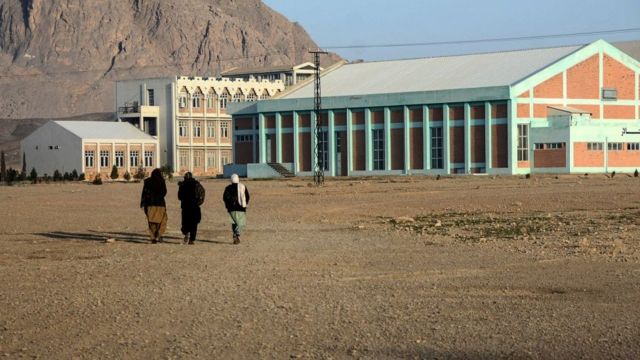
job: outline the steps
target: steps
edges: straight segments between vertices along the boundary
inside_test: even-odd
[[[295,177],[295,175],[279,163],[268,163],[269,166],[283,177],[287,178],[291,177]]]

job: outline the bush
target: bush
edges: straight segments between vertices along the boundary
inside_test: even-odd
[[[63,180],[62,174],[57,170],[55,170],[53,176],[53,180],[54,182]]]
[[[6,170],[6,174],[5,175],[6,179],[5,180],[8,185],[11,185],[14,181],[18,179],[19,174],[18,171],[12,168],[10,168]]]
[[[45,183],[49,183],[50,179],[50,178],[47,173],[45,173],[42,178],[42,179]]]
[[[131,174],[127,171],[126,171],[123,176],[123,177],[126,181],[130,181],[132,177],[131,178]]]
[[[171,165],[167,165],[169,164],[162,166],[160,169],[164,177],[168,179],[172,179],[173,175],[173,171]]]
[[[70,181],[71,179],[71,175],[67,172],[65,172],[63,176],[63,180],[66,181]]]
[[[146,172],[144,168],[145,167],[141,167],[143,166],[139,167],[134,177],[135,179],[139,180],[143,180],[146,176]]]
[[[92,182],[92,184],[97,185],[102,185],[103,181],[102,183],[101,175],[98,173],[95,177]]]
[[[29,180],[34,184],[36,184],[38,179],[38,175],[36,170],[37,169],[33,168],[32,169],[29,176]]]
[[[634,177],[638,177],[639,175],[639,173],[637,169],[634,171]]]
[[[85,181],[85,175],[86,174],[82,173],[78,176],[78,181]]]
[[[112,168],[110,176],[111,179],[114,180],[118,179],[119,177],[118,169],[117,169],[116,165],[113,165]]]
[[[79,176],[77,171],[75,168],[70,175],[72,181],[77,181],[79,180]]]

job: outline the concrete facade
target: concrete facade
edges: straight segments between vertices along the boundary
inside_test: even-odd
[[[180,76],[176,77],[118,81],[116,85],[116,105],[119,119],[133,124],[160,141],[160,165],[170,165],[176,174],[190,171],[196,175],[216,175],[222,173],[224,164],[233,163],[232,146],[232,138],[234,131],[227,109],[228,104],[236,102],[254,102],[267,99],[284,90],[282,81],[255,80],[247,81],[240,79],[193,77]]]
[[[394,90],[388,93],[375,93],[377,84],[371,83],[363,93],[348,93],[349,83],[341,87],[338,69],[329,85],[328,95],[322,99],[323,108],[322,123],[326,138],[319,156],[326,158],[325,171],[326,176],[400,174],[521,174],[535,172],[577,172],[632,171],[640,167],[640,160],[637,156],[640,139],[638,135],[622,135],[622,129],[640,130],[639,74],[640,66],[637,61],[604,41],[600,41],[567,51],[540,49],[536,52],[548,55],[548,63],[541,66],[533,60],[531,69],[523,68],[526,76],[506,79],[504,85],[465,88],[447,87],[446,77],[437,78],[443,89],[402,92],[399,84],[379,85]],[[234,125],[237,129],[234,144],[236,163],[292,162],[295,175],[311,175],[315,142],[315,117],[312,97],[294,94],[250,106],[240,104],[232,109]],[[366,77],[366,71],[353,64],[348,73]],[[484,61],[500,61],[500,54],[487,54]],[[473,79],[491,79],[493,74],[481,74]],[[596,152],[603,146],[602,156],[584,152]],[[407,88],[418,89],[420,84],[407,84]],[[502,68],[492,63],[495,73]],[[508,57],[522,56],[513,51]],[[392,60],[387,68],[394,69]],[[386,65],[374,64],[379,69]],[[457,58],[452,61],[465,62]]]

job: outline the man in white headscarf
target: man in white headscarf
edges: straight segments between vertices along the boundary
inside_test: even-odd
[[[239,177],[236,173],[231,176],[231,184],[226,187],[223,195],[223,199],[226,208],[230,216],[233,234],[233,244],[240,244],[240,236],[246,225],[246,211],[250,198],[249,193],[245,185],[239,182]]]

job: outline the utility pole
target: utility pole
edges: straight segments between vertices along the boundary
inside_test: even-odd
[[[325,166],[324,155],[321,151],[321,144],[325,144],[322,130],[321,109],[321,93],[320,70],[320,54],[327,54],[327,52],[320,49],[315,50],[311,50],[308,52],[314,55],[315,74],[314,101],[314,109],[316,120],[315,144],[314,151],[315,158],[314,171],[314,182],[316,186],[324,185],[324,168]]]

